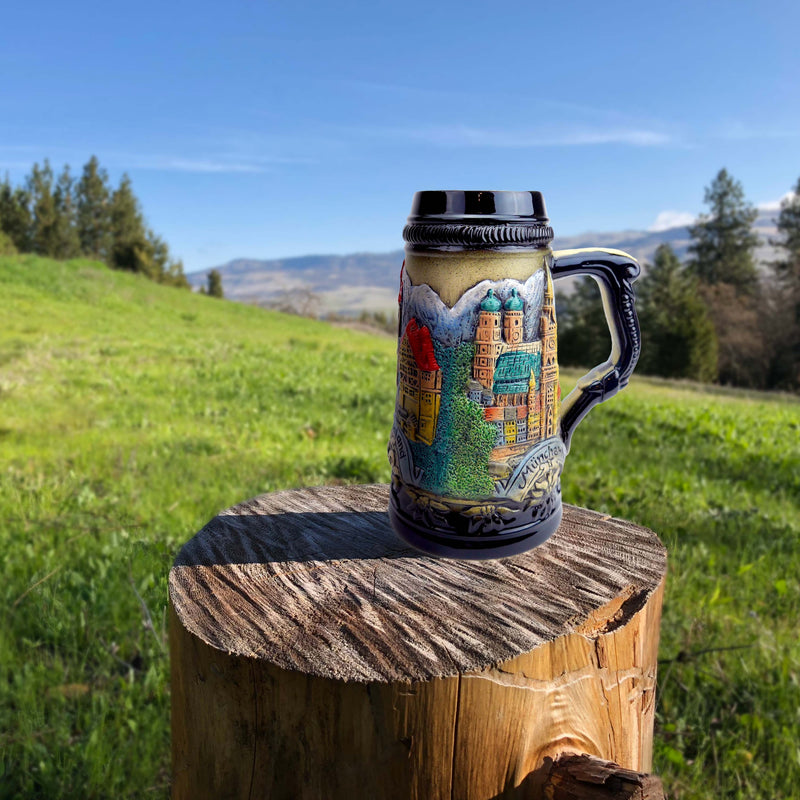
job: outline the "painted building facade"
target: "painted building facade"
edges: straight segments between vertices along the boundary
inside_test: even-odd
[[[420,326],[414,317],[407,324],[400,344],[398,354],[398,390],[397,409],[400,426],[409,440],[432,445],[435,436],[441,401],[442,373],[436,359],[429,329],[425,326]]]
[[[556,434],[559,402],[555,308],[552,283],[548,275],[540,317],[539,338],[534,341],[524,342],[524,303],[515,288],[504,304],[489,290],[481,303],[476,334],[472,378],[467,388],[468,397],[483,406],[484,419],[496,428],[495,444],[490,457],[492,461],[502,461],[513,455],[526,451],[531,445]]]

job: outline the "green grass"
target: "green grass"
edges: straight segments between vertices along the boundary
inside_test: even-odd
[[[165,621],[167,573],[178,547],[220,509],[261,492],[298,485],[389,480],[385,449],[393,412],[394,342],[390,340],[170,289],[84,261],[61,263],[23,257],[0,259],[0,290],[4,299],[0,343],[0,740],[0,797],[167,797],[169,782],[169,703]],[[797,623],[800,606],[800,405],[796,399],[638,379],[620,396],[593,411],[576,433],[562,483],[567,501],[622,516],[657,529],[670,552],[670,568],[662,631],[655,770],[663,776],[673,798],[792,798],[800,781],[800,651]]]

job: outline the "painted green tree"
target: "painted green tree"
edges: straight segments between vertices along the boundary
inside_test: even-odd
[[[410,442],[415,465],[423,470],[423,486],[435,494],[472,499],[489,498],[494,492],[494,483],[488,471],[488,463],[495,437],[495,428],[485,421],[480,406],[465,396],[475,350],[474,345],[468,342],[447,348],[434,340],[434,352],[443,375],[441,402],[435,437],[432,446]]]

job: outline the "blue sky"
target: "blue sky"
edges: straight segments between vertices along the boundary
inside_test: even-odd
[[[800,174],[800,2],[570,2],[540,3],[228,2],[32,2],[5,4],[0,27],[0,169],[19,182],[34,162],[49,157],[55,168],[69,162],[75,172],[94,153],[115,181],[128,171],[149,221],[191,272],[242,256],[258,258],[397,249],[413,192],[419,189],[537,189],[544,192],[556,234],[569,235],[591,230],[642,229],[703,211],[703,189],[723,165],[740,181],[753,204],[773,203],[793,186]]]

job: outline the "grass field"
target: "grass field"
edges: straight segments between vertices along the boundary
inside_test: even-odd
[[[385,448],[393,413],[394,341],[170,289],[84,261],[61,263],[21,256],[0,259],[3,317],[0,329],[0,632],[0,798],[100,798],[167,797],[169,785],[169,696],[165,622],[167,572],[179,546],[220,509],[261,492],[298,485],[389,480]],[[575,435],[563,482],[566,501],[625,517],[658,530],[670,553],[670,568],[662,634],[655,768],[676,798],[794,798],[800,796],[800,584],[800,401],[787,397],[717,390],[638,379],[620,396],[593,411]]]

